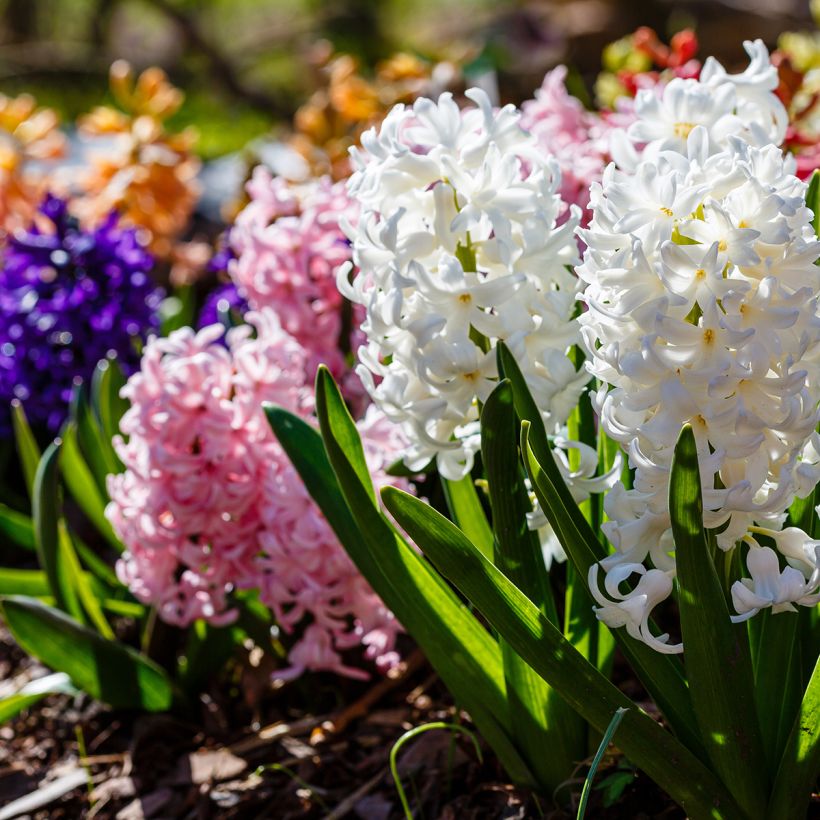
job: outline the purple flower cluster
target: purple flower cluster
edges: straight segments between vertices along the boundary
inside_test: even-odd
[[[201,329],[210,325],[223,323],[223,318],[233,316],[240,320],[249,309],[247,300],[241,295],[233,282],[219,284],[205,299],[197,321],[197,329]]]
[[[15,397],[23,403],[30,422],[56,432],[65,418],[75,378],[89,379],[97,362],[107,355],[116,355],[125,373],[133,372],[139,365],[141,343],[158,324],[157,309],[164,293],[149,278],[155,260],[138,242],[136,229],[119,229],[117,213],[112,213],[96,229],[84,230],[68,212],[67,202],[49,194],[41,205],[37,223],[11,237],[0,265],[0,433],[7,431],[9,422],[8,406]]]

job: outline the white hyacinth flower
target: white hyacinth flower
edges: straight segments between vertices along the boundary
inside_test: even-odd
[[[755,544],[751,548],[747,556],[746,562],[751,578],[744,578],[734,583],[731,589],[732,602],[739,615],[732,616],[732,621],[736,623],[747,620],[763,609],[771,607],[773,613],[796,611],[795,604],[806,606],[813,606],[820,602],[820,567],[816,566],[813,573],[807,578],[797,569],[789,565],[781,570],[777,552],[768,547],[761,547]],[[816,547],[815,565],[820,563],[820,547]]]
[[[558,428],[576,405],[589,377],[583,370],[576,371],[566,352],[581,339],[575,314],[578,283],[570,268],[579,261],[574,231],[580,215],[576,207],[559,226],[563,206],[557,192],[561,177],[556,163],[538,152],[535,140],[519,126],[519,111],[510,105],[495,111],[485,93],[475,88],[466,94],[475,105],[462,111],[449,93],[436,100],[418,99],[411,108],[396,105],[380,126],[362,136],[362,150],[352,150],[354,170],[347,189],[362,209],[356,225],[347,227],[358,271],[351,281],[349,269],[339,275],[339,287],[346,297],[368,309],[362,328],[368,341],[360,350],[358,371],[373,400],[391,420],[402,425],[412,445],[403,460],[410,469],[420,469],[434,458],[443,477],[457,480],[469,472],[480,443],[479,408],[498,381],[494,344],[503,339],[517,360],[551,431]]]
[[[761,43],[745,44],[753,62],[744,74],[730,77],[714,60],[705,65],[702,80],[674,80],[659,92],[641,93],[637,106],[639,119],[619,141],[627,166],[610,166],[592,193],[593,221],[581,234],[588,247],[577,273],[585,283],[581,321],[589,370],[602,385],[594,400],[603,430],[623,447],[635,472],[633,489],[616,486],[607,497],[604,529],[616,551],[604,560],[606,598],[597,587],[597,569],[591,575],[600,618],[612,627],[623,625],[662,652],[681,649],[647,633],[648,614],[673,588],[655,581],[652,595],[646,595],[647,564],[673,577],[676,564],[667,502],[671,462],[677,437],[684,423],[691,423],[698,447],[706,526],[715,530],[718,547],[730,551],[759,527],[776,534],[794,497],[807,497],[818,481],[817,429],[820,377],[820,269],[815,264],[820,254],[805,201],[806,186],[793,175],[794,165],[778,148],[786,122],[775,93],[776,74]],[[736,584],[732,594],[742,618],[770,605],[776,613],[793,604],[815,604],[815,553],[803,548],[807,535],[770,536],[789,566],[781,573],[772,549],[755,547],[749,555],[750,578]],[[634,590],[624,590],[623,581],[636,572],[642,575]]]

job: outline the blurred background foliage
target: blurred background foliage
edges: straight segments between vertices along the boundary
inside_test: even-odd
[[[449,60],[465,66],[467,76],[495,69],[502,100],[528,98],[549,67],[565,61],[573,70],[572,90],[583,98],[593,88],[603,46],[645,24],[666,37],[686,26],[695,27],[701,44],[700,55],[714,54],[728,63],[743,62],[741,39],[761,37],[772,47],[782,32],[813,28],[807,0],[738,0],[675,2],[663,0],[334,0],[326,3],[319,0],[0,0],[0,91],[12,95],[26,90],[70,121],[102,100],[107,90],[107,71],[114,58],[126,58],[137,68],[159,64],[186,93],[185,103],[171,124],[179,126],[195,123],[201,134],[198,150],[206,160],[238,149],[255,137],[284,122],[321,82],[320,67],[331,49],[356,55],[365,72],[397,49],[435,60]]]

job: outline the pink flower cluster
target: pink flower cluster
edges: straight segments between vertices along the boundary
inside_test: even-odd
[[[587,111],[579,100],[568,93],[565,83],[567,72],[566,66],[559,66],[547,74],[533,99],[522,103],[521,126],[535,135],[545,152],[555,157],[560,167],[562,176],[560,194],[564,203],[579,205],[584,211],[584,225],[588,220],[589,188],[592,183],[600,180],[608,160],[608,124],[599,114]]]
[[[108,479],[110,502],[105,512],[127,549],[117,566],[118,575],[140,601],[156,605],[163,620],[182,626],[201,618],[215,624],[229,623],[237,615],[229,600],[232,589],[259,589],[260,600],[270,607],[283,631],[297,634],[283,677],[294,677],[306,670],[331,670],[343,675],[365,677],[367,673],[344,664],[340,652],[359,644],[366,646],[366,656],[383,669],[396,664],[395,639],[401,628],[356,569],[311,498],[268,425],[261,404],[268,400],[308,419],[312,410],[312,390],[306,376],[312,354],[282,327],[275,311],[265,309],[247,314],[248,324],[229,331],[222,345],[223,327],[214,325],[196,332],[186,327],[146,345],[140,371],[133,375],[122,392],[132,405],[123,418],[115,446],[127,470]],[[372,407],[359,423],[369,464],[377,483],[403,483],[387,477],[383,469],[407,446],[400,433]]]
[[[356,335],[362,316],[344,316],[344,301],[336,287],[336,270],[353,257],[349,243],[339,225],[340,219],[355,217],[356,206],[348,196],[343,182],[334,183],[326,177],[296,185],[272,176],[264,166],[257,166],[246,188],[251,200],[237,217],[230,234],[230,243],[237,257],[228,267],[231,277],[253,310],[272,306],[281,318],[285,330],[301,343],[309,354],[313,371],[319,363],[325,363],[339,380],[347,371],[343,352],[357,349],[362,340]]]

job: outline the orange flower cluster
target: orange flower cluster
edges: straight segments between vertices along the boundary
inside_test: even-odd
[[[58,130],[58,117],[52,109],[38,108],[33,97],[26,93],[15,97],[0,96],[0,234],[4,235],[29,223],[44,192],[44,177],[42,172],[31,166],[35,163],[60,157],[64,150],[64,137]]]
[[[377,65],[373,79],[363,77],[357,60],[348,54],[334,55],[327,49],[319,53],[317,64],[324,83],[295,114],[294,133],[288,142],[307,162],[314,176],[329,174],[336,180],[346,178],[350,173],[348,149],[357,143],[361,134],[370,127],[379,123],[394,104],[411,102],[421,95],[434,95],[451,84],[455,74],[455,68],[446,64],[433,65],[407,53],[399,53]]]
[[[154,253],[163,258],[171,257],[175,240],[187,226],[199,194],[199,187],[196,178],[200,165],[192,150],[197,136],[192,128],[177,133],[167,130],[166,120],[178,110],[183,100],[182,92],[170,84],[165,73],[159,68],[148,68],[135,79],[131,68],[125,61],[117,61],[110,68],[110,87],[119,109],[109,106],[98,107],[79,121],[81,133],[89,137],[106,137],[113,141],[113,147],[97,152],[92,161],[92,167],[82,180],[83,196],[79,209],[84,219],[95,221],[115,208],[122,214],[124,222],[145,228],[147,242]]]

